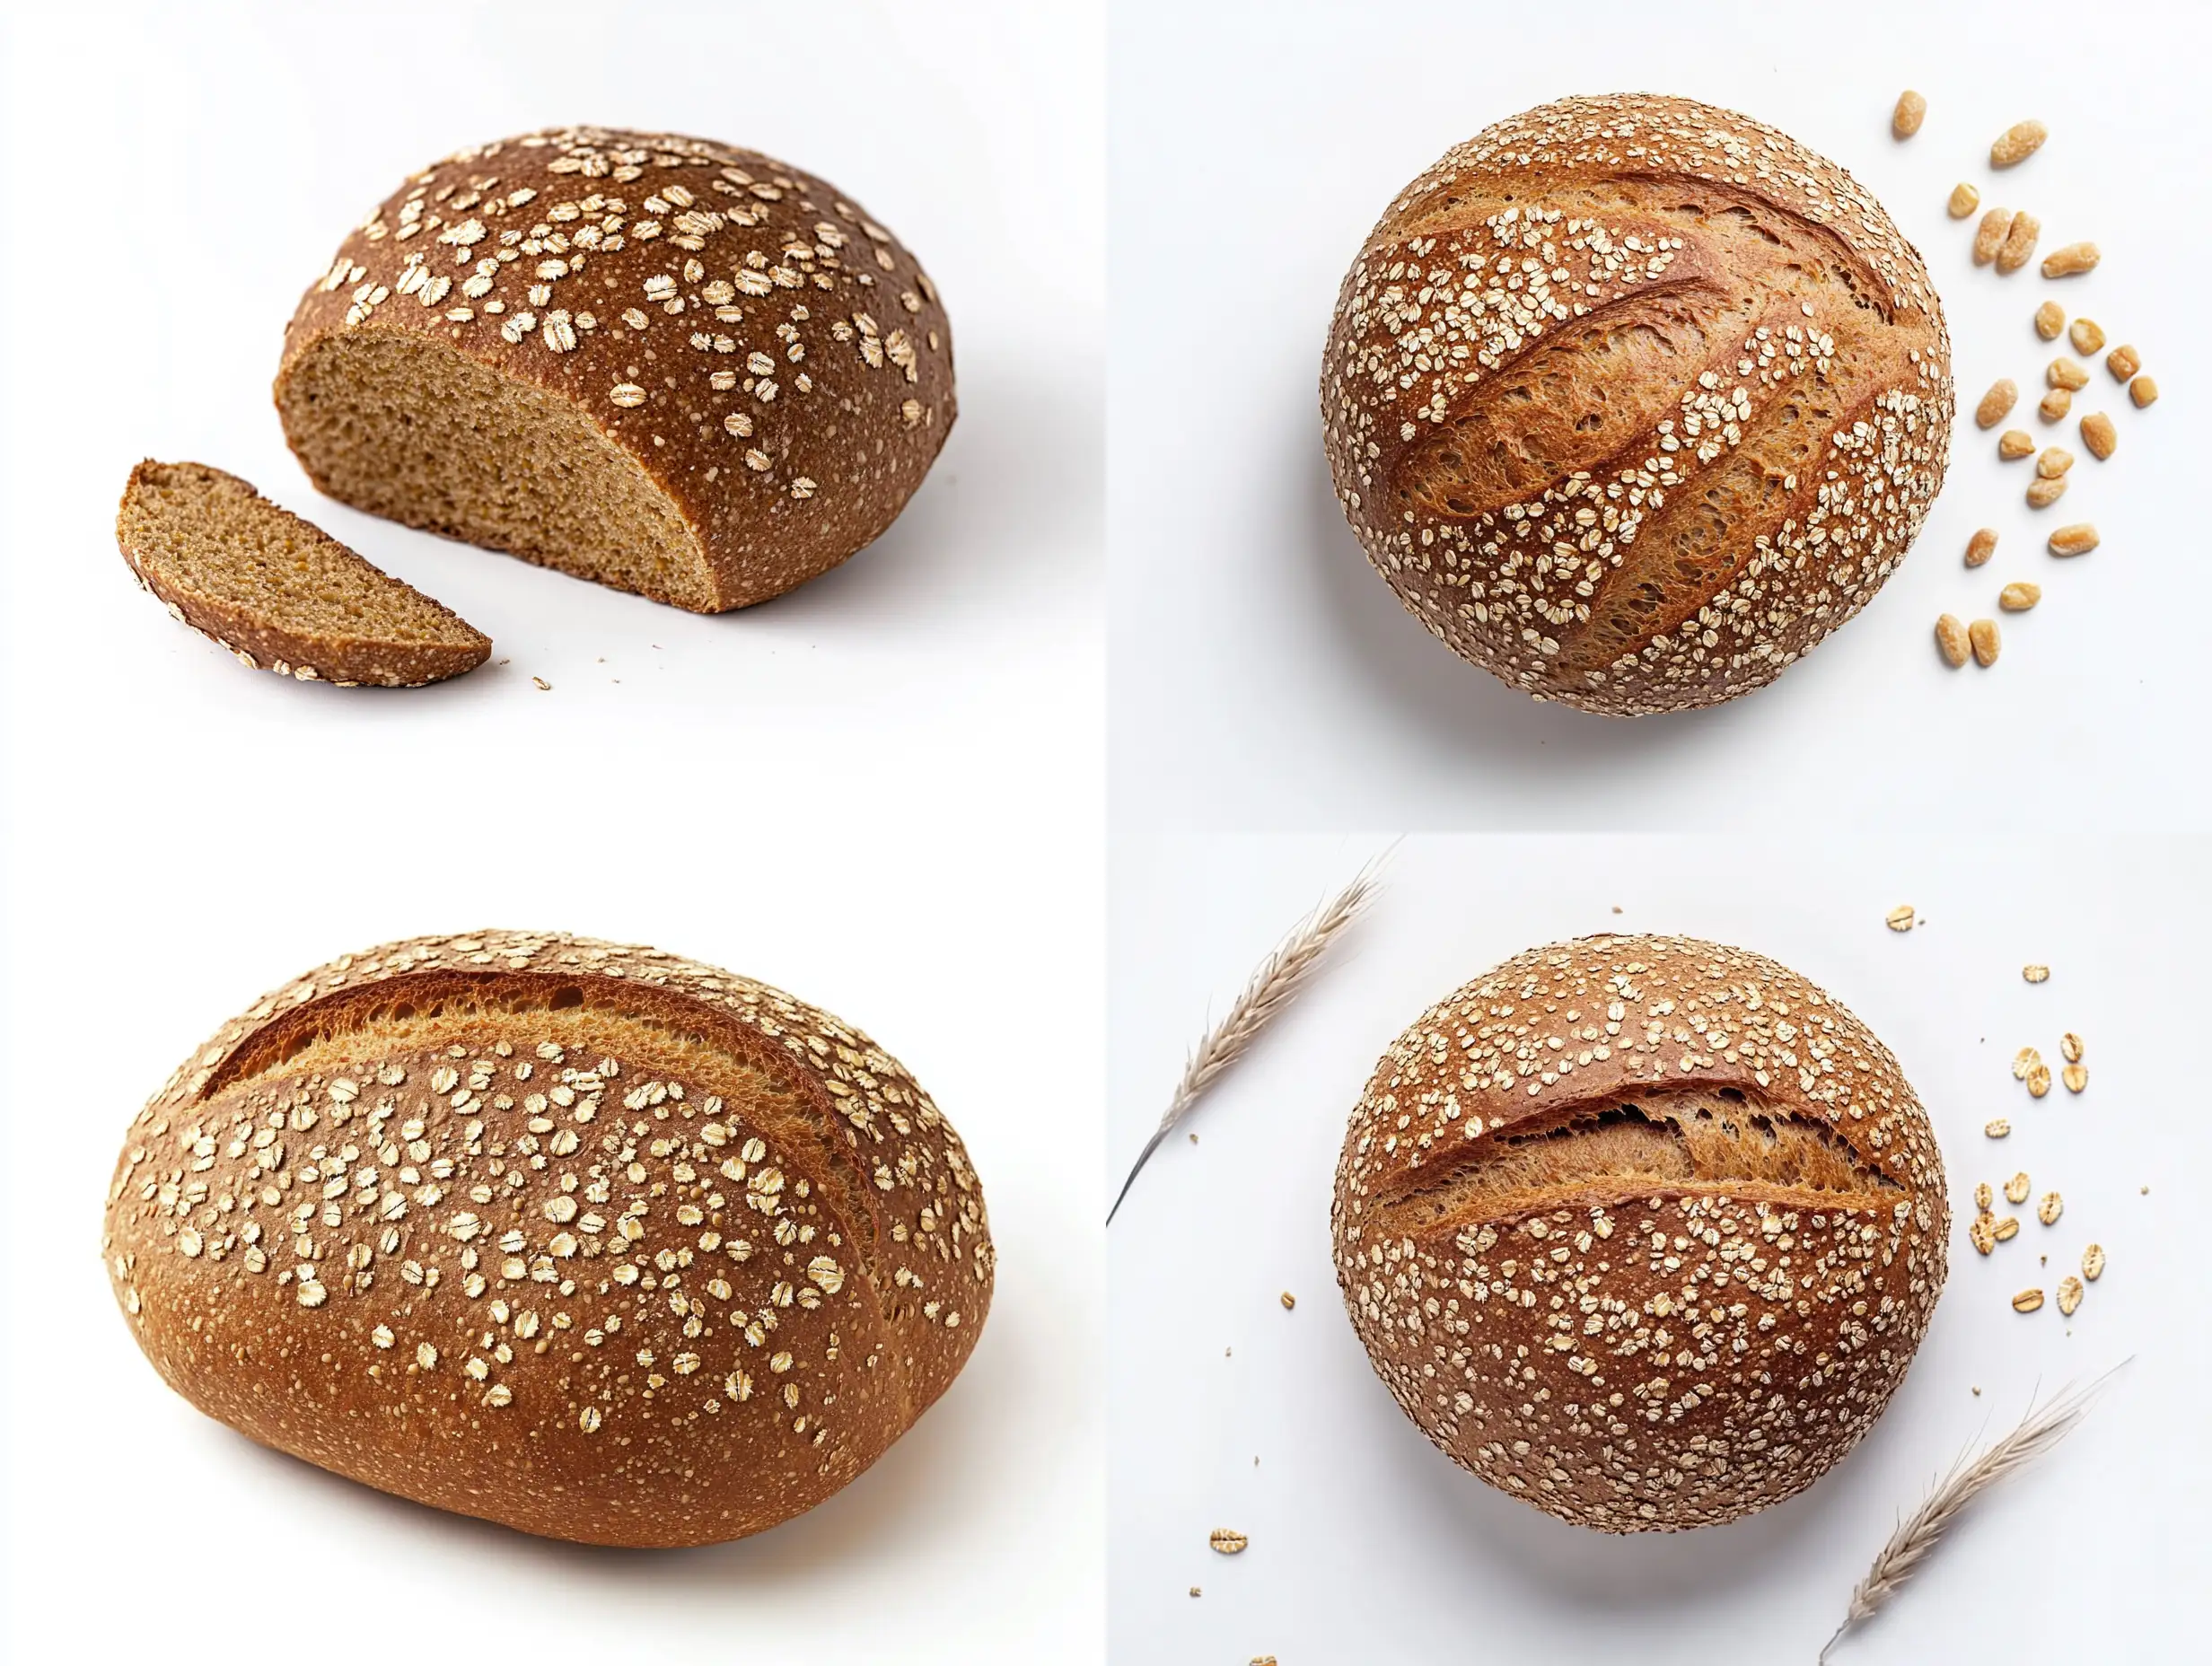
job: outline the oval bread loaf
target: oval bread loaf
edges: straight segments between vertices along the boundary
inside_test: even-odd
[[[490,932],[399,943],[333,962],[264,997],[193,1056],[132,1124],[110,1195],[103,1248],[116,1296],[140,1346],[171,1386],[202,1410],[263,1443],[387,1492],[555,1539],[637,1547],[701,1545],[757,1532],[818,1504],[871,1465],[949,1385],[972,1350],[993,1293],[994,1253],[979,1186],[956,1134],[902,1067],[856,1030],[768,986],[661,952],[554,934]]]
[[[1448,153],[1401,192],[1370,234],[1341,285],[1321,383],[1326,447],[1339,500],[1372,561],[1422,624],[1462,654],[1531,695],[1623,716],[1708,706],[1764,685],[1865,604],[1907,552],[1943,482],[1953,406],[1948,338],[1924,263],[1874,197],[1839,168],[1749,118],[1683,99],[1628,95],[1563,100],[1498,123]]]
[[[1355,1328],[1399,1405],[1442,1451],[1488,1482],[1567,1521],[1615,1533],[1689,1528],[1727,1521],[1798,1493],[1846,1455],[1890,1401],[1926,1329],[1945,1276],[1948,1214],[1940,1155],[1928,1120],[1891,1053],[1847,1011],[1802,978],[1753,953],[1687,938],[1599,937],[1525,951],[1426,1012],[1383,1056],[1352,1115],[1337,1172],[1332,1222],[1338,1276]]]
[[[290,444],[320,489],[358,508],[700,612],[762,601],[837,565],[884,531],[921,482],[956,416],[949,324],[930,278],[891,234],[828,182],[753,152],[692,138],[584,127],[534,133],[456,153],[409,178],[347,238],[290,322],[274,393]]]

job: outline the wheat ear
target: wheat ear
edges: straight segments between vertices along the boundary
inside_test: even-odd
[[[1331,943],[1363,911],[1380,889],[1380,869],[1388,851],[1366,865],[1341,892],[1300,921],[1259,966],[1223,1021],[1209,1030],[1191,1052],[1169,1107],[1131,1168],[1106,1218],[1109,1226],[1137,1176],[1156,1150],[1211,1086],[1240,1057],[1307,982]]]
[[[1969,1504],[1988,1489],[2054,1448],[2078,1423],[2099,1391],[2128,1360],[2085,1385],[2063,1390],[2040,1410],[2032,1409],[2017,1427],[1970,1462],[1963,1452],[1939,1479],[1927,1499],[1896,1528],[1854,1591],[1845,1618],[1821,1649],[1818,1660],[1824,1666],[1840,1639],[1880,1611],[1919,1567]]]

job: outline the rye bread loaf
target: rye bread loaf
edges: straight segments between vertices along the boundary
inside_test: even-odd
[[[759,602],[838,564],[888,528],[930,467],[956,415],[949,325],[930,279],[892,235],[830,183],[752,151],[675,136],[579,127],[530,134],[458,153],[410,177],[347,237],[290,320],[274,394],[290,444],[320,489],[358,508],[700,612]]]
[[[1943,482],[1954,402],[1940,303],[1921,259],[1874,197],[1838,166],[1749,118],[1683,99],[1627,95],[1561,100],[1498,123],[1453,150],[1399,194],[1363,246],[1340,287],[1321,386],[1327,453],[1339,502],[1372,561],[1415,617],[1457,652],[1529,694],[1620,716],[1709,706],[1766,684],[1865,604],[1907,552]]]
[[[347,686],[415,687],[451,678],[485,662],[490,640],[442,605],[391,576],[314,526],[262,497],[249,482],[203,464],[145,461],[133,468],[118,513],[118,544],[141,586],[164,603],[172,616],[224,647],[245,665],[307,681],[322,680]]]
[[[202,1410],[263,1443],[385,1491],[551,1538],[636,1547],[695,1546],[758,1532],[817,1504],[865,1469],[945,1390],[970,1353],[989,1306],[995,1262],[981,1191],[957,1135],[900,1065],[856,1030],[768,986],[661,952],[554,934],[488,932],[395,943],[332,962],[267,995],[192,1056],[131,1126],[110,1194],[103,1248],[116,1296],[140,1346],[170,1385]]]
[[[1332,1224],[1339,1279],[1355,1328],[1399,1405],[1442,1451],[1488,1482],[1567,1521],[1616,1533],[1723,1523],[1798,1493],[1845,1456],[1888,1404],[1925,1332],[1945,1276],[1948,1213],[1940,1154],[1927,1118],[1890,1052],[1831,997],[1775,962],[1740,950],[1680,937],[1599,937],[1525,951],[1463,986],[1424,1014],[1389,1048],[1352,1114],[1337,1172]]]

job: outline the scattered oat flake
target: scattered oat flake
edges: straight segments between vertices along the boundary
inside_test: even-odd
[[[2008,1215],[1996,1220],[1992,1228],[1995,1241],[1998,1242],[2008,1241],[2019,1233],[2020,1224],[2016,1216]]]
[[[2024,1171],[2015,1173],[2006,1184],[2004,1189],[2006,1199],[2014,1204],[2024,1202],[2032,1188],[2029,1175]]]
[[[1281,1304],[1286,1311],[1295,1310],[1295,1297],[1287,1291],[1281,1293],[1280,1299]]]
[[[2093,1282],[2099,1278],[2105,1267],[2105,1254],[2100,1244],[2094,1242],[2085,1247],[2082,1256],[2081,1266],[2083,1276]]]
[[[2078,1094],[2085,1091],[2088,1081],[2088,1074],[2085,1065],[2076,1063],[2066,1065],[2061,1074],[2064,1083],[2070,1092]]]
[[[1992,1189],[1987,1181],[1977,1185],[1974,1196],[1978,1212],[1985,1214],[1990,1212],[1994,1199]]]
[[[2031,963],[2023,966],[2022,974],[2024,980],[2032,985],[2039,985],[2048,981],[2050,975],[2050,968],[2046,965],[2036,963]]]
[[[1992,1119],[1985,1125],[1984,1135],[1992,1139],[2001,1139],[2006,1137],[2011,1133],[2011,1126],[2008,1119],[2001,1118]]]
[[[2038,1216],[2045,1225],[2055,1224],[2063,1212],[2063,1201],[2059,1192],[2053,1190],[2043,1197],[2038,1206]]]
[[[1900,905],[1889,911],[1884,920],[1890,929],[1896,932],[1906,932],[1913,929],[1918,922],[1916,910],[1912,905]]]
[[[2069,1276],[2058,1285],[2057,1304],[2062,1315],[2071,1316],[2080,1305],[2084,1293],[2084,1285],[2078,1278]]]
[[[533,676],[531,680],[540,691],[550,691],[551,684],[540,676]]]
[[[2032,1047],[2022,1048],[2015,1056],[2012,1067],[2012,1073],[2017,1080],[2025,1080],[2032,1070],[2039,1066],[2041,1063],[2039,1051]]]
[[[1249,1546],[1249,1539],[1247,1535],[1224,1528],[1217,1528],[1209,1534],[1209,1544],[1215,1551],[1223,1555],[1234,1555],[1242,1552]]]
[[[1995,1221],[1989,1214],[1984,1213],[1977,1215],[1969,1229],[1970,1242],[1977,1252],[1986,1257],[1992,1252],[1997,1241]]]
[[[2068,1062],[2079,1062],[2085,1055],[2085,1045],[2079,1036],[2070,1031],[2064,1034],[2061,1040],[2061,1053]]]
[[[2017,1312],[2027,1313],[2039,1310],[2043,1304],[2044,1299],[2043,1291],[2033,1287],[2019,1291],[2012,1299],[2011,1304]]]

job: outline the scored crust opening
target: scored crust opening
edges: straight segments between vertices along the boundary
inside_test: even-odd
[[[1803,1207],[1848,1209],[1886,1207],[1903,1196],[1902,1187],[1859,1158],[1824,1120],[1792,1112],[1744,1090],[1697,1085],[1632,1093],[1574,1110],[1558,1123],[1488,1136],[1453,1170],[1425,1178],[1381,1205],[1385,1233],[1408,1233],[1487,1223],[1592,1199],[1696,1191],[1771,1198]]]
[[[289,443],[320,490],[365,512],[695,611],[712,612],[724,606],[698,539],[663,490],[584,413],[557,396],[487,367],[443,343],[388,332],[358,329],[315,340],[281,374],[276,395]]]
[[[872,1263],[878,1234],[866,1186],[846,1154],[852,1138],[758,1048],[731,1044],[709,1017],[696,1022],[621,998],[626,992],[604,980],[539,973],[466,974],[420,973],[318,1000],[268,1023],[223,1061],[200,1093],[203,1101],[234,1086],[275,1074],[306,1074],[362,1064],[364,1053],[390,1056],[460,1044],[481,1047],[487,1028],[526,1019],[529,1046],[552,1040],[584,1070],[611,1055],[628,1071],[654,1068],[721,1096],[729,1117],[792,1154],[809,1158],[810,1178],[830,1196],[853,1237],[887,1318],[910,1317],[904,1302],[894,1302]]]
[[[470,670],[488,657],[490,641],[443,606],[387,574],[319,529],[261,496],[250,483],[206,464],[145,460],[134,469],[117,518],[118,543],[142,582],[191,625],[254,663],[306,678],[391,686],[426,683]]]
[[[1795,325],[1833,343],[1823,364],[1801,356],[1793,383],[1770,394],[1715,466],[1694,465],[1690,478],[1644,525],[1619,567],[1599,583],[1587,622],[1561,631],[1556,671],[1567,679],[1602,670],[1680,623],[1752,555],[1753,541],[1820,487],[1815,466],[1832,435],[1874,384],[1879,337],[1893,321],[1878,281],[1834,232],[1747,194],[1673,177],[1624,175],[1608,184],[1577,183],[1538,191],[1545,206],[1571,218],[1695,236],[1713,258],[1691,277],[1639,286],[1631,294],[1654,311],[1621,321],[1609,316],[1541,337],[1480,389],[1475,408],[1436,432],[1397,467],[1398,497],[1440,517],[1475,519],[1543,492],[1578,472],[1601,484],[1650,455],[1653,428],[1669,418],[1694,453],[1682,402],[1709,369],[1728,387],[1741,380],[1748,339],[1762,326],[1777,336]]]

